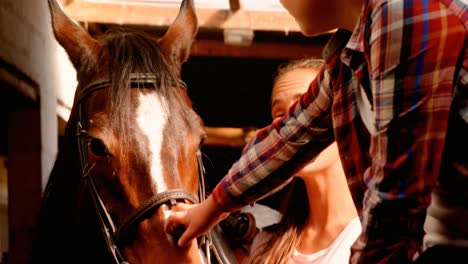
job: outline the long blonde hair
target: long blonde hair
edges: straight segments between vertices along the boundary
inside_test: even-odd
[[[268,239],[264,242],[253,252],[251,252],[247,263],[252,264],[286,264],[292,256],[301,239],[301,234],[305,226],[310,213],[309,209],[309,205],[306,188],[303,180],[296,176],[289,185],[287,193],[281,203],[280,210],[282,217],[279,223],[266,227],[262,230],[268,233]]]
[[[286,264],[292,256],[295,250],[301,241],[301,235],[304,228],[309,217],[310,212],[307,191],[303,180],[296,176],[289,185],[284,188],[289,188],[281,202],[280,207],[280,211],[283,215],[279,223],[266,227],[263,230],[269,235],[266,241],[257,248],[255,252],[251,252],[247,263],[252,264]],[[324,60],[313,58],[304,58],[287,62],[279,66],[273,78],[273,83],[276,83],[279,78],[285,74],[296,69],[314,69],[319,70],[324,64]]]

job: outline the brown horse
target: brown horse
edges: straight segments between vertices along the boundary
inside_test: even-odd
[[[194,111],[180,76],[182,63],[187,59],[193,39],[197,31],[197,21],[192,0],[184,0],[178,16],[163,38],[158,40],[139,32],[124,30],[114,30],[97,39],[93,38],[65,15],[54,0],[49,0],[53,31],[56,39],[66,51],[77,72],[78,83],[73,107],[66,129],[63,146],[60,150],[45,191],[33,252],[33,263],[198,263],[203,261],[196,241],[186,248],[177,247],[175,235],[165,233],[163,229],[164,222],[173,204],[179,202],[196,203],[203,195],[197,194],[200,171],[200,146],[205,136],[202,120]]]

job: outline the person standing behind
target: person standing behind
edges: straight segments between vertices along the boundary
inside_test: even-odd
[[[357,211],[353,201],[341,163],[336,142],[335,141],[318,155],[316,159],[307,164],[302,170],[296,173],[290,185],[284,188],[289,188],[287,192],[281,201],[280,210],[282,217],[279,223],[264,228],[255,238],[250,249],[249,264],[287,264],[300,263],[343,264],[349,262],[352,245],[361,233],[361,226]],[[322,60],[308,58],[292,61],[280,66],[274,79],[271,98],[271,113],[273,119],[280,118],[286,114],[288,110],[308,88],[324,63]]]
[[[445,197],[430,214],[438,219],[436,228],[444,228],[442,235],[453,234],[459,230],[451,222],[467,223],[468,214],[444,214],[444,207],[456,199],[456,210],[468,211],[468,155],[464,154],[468,146],[468,28],[468,4],[466,0],[281,0],[282,4],[297,21],[304,35],[311,36],[338,28],[324,52],[325,64],[306,92],[286,115],[256,133],[244,153],[215,188],[209,197],[201,204],[176,206],[165,224],[166,230],[182,225],[187,228],[178,241],[180,247],[206,232],[229,213],[254,202],[284,183],[333,141],[337,141],[344,170],[348,179],[361,177],[367,187],[362,203],[361,220],[363,232],[352,248],[351,263],[411,263],[421,249],[424,235],[424,223],[432,192],[439,183]],[[432,239],[431,248],[444,242],[449,251],[467,252],[468,246],[462,243],[448,244],[451,239]],[[468,232],[456,237],[460,241],[468,241]]]

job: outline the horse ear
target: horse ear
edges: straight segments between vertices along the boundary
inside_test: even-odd
[[[90,56],[94,56],[97,50],[98,42],[94,39],[81,27],[68,18],[55,0],[48,0],[49,8],[51,14],[52,26],[55,38],[65,50],[67,53],[76,70],[79,71],[83,65],[85,60],[87,60]]]
[[[170,57],[171,61],[176,64],[179,69],[183,62],[185,62],[189,56],[192,43],[198,30],[198,24],[194,6],[193,0],[183,0],[177,17],[164,36],[160,41],[161,46]]]

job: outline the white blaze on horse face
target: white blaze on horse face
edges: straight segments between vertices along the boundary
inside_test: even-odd
[[[161,152],[163,140],[163,131],[168,118],[164,106],[166,103],[163,98],[156,93],[140,93],[139,98],[139,105],[137,111],[137,123],[142,131],[148,139],[149,145],[149,150],[151,154],[151,159],[150,170],[151,176],[154,180],[155,190],[158,193],[167,190],[167,186],[162,176],[163,174],[163,170],[161,158]]]

